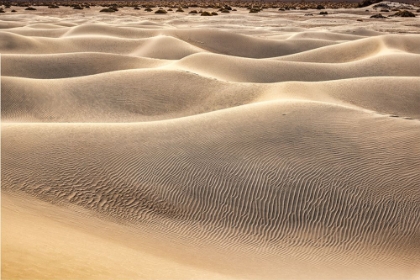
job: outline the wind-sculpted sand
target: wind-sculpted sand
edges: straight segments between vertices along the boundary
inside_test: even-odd
[[[26,11],[20,6],[15,14],[8,13],[0,15],[2,149],[2,279],[418,279],[420,275],[420,45],[419,18],[370,19],[374,7],[357,9],[328,9],[328,16],[319,16],[316,10],[279,11],[271,8],[251,15],[244,7],[228,14],[206,17],[170,12],[161,16],[125,7],[113,15],[103,15],[98,7],[77,11],[65,6],[53,11],[39,6],[36,11]]]

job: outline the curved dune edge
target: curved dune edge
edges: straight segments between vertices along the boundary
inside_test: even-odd
[[[243,58],[220,56],[222,55],[208,54],[201,53],[186,57],[175,63],[174,67],[178,69],[185,69],[199,74],[205,76],[235,82],[266,83],[270,83],[288,81],[320,81],[373,76],[409,76],[418,77],[420,74],[420,65],[411,62],[420,58],[418,54],[390,54],[347,63],[337,64],[279,61],[271,60],[254,60]]]
[[[3,122],[121,122],[138,122],[162,120],[184,117],[260,102],[297,100],[322,102],[362,110],[366,110],[381,114],[393,115],[400,118],[420,119],[420,96],[417,91],[420,86],[420,79],[416,77],[370,77],[320,82],[291,82],[267,84],[234,83],[215,80],[178,70],[146,70],[125,70],[84,77],[45,80],[9,77],[3,77],[2,114]],[[123,93],[118,90],[124,88]],[[52,92],[47,89],[54,88]]]
[[[91,25],[84,28],[82,34],[75,33],[71,36],[63,36],[58,38],[37,36],[24,36],[33,33],[21,34],[11,32],[0,32],[0,40],[7,43],[0,44],[0,53],[38,54],[80,52],[84,51],[97,52],[111,52],[119,54],[126,54],[156,58],[171,59],[178,59],[197,52],[207,51],[236,56],[256,58],[265,58],[286,55],[335,44],[332,40],[301,39],[281,41],[258,38],[216,30],[207,29],[199,30],[169,30],[157,32],[153,31],[136,31],[126,30],[128,37],[113,36],[117,31],[121,33],[121,28],[109,28],[95,25]],[[173,48],[168,47],[172,44]]]
[[[26,11],[20,6],[14,15],[7,10],[0,18],[2,133],[2,279],[273,279],[324,280],[347,279],[414,280],[420,277],[420,173],[420,79],[418,18],[370,19],[374,6],[360,9],[327,9],[329,15],[321,16],[318,11],[265,9],[256,15],[243,8],[213,17],[203,17],[171,12],[163,16],[125,8],[112,15],[99,14],[100,6],[78,11],[69,8],[51,9],[37,6],[37,11]]]
[[[188,70],[206,77],[235,82],[264,83],[270,83],[288,81],[321,81],[373,76],[409,76],[418,77],[420,72],[419,65],[412,62],[420,59],[420,54],[416,54],[399,51],[385,52],[352,62],[339,63],[269,60],[258,60],[206,53],[193,54],[185,56],[181,55],[182,59],[174,62],[169,58],[154,58],[154,55],[146,56],[147,52],[153,53],[155,43],[151,41],[147,51],[143,46],[140,51],[144,57],[103,53],[89,53],[42,55],[3,55],[3,76],[11,76],[44,79],[54,79],[93,75],[103,73],[134,69],[148,69],[153,68],[173,70]],[[164,55],[158,55],[158,57],[164,57]]]
[[[419,46],[420,40],[418,36],[414,35],[384,35],[367,38],[363,38],[331,46],[327,46],[322,48],[276,58],[279,60],[291,61],[330,63],[339,63],[350,62],[370,58],[377,55],[396,52],[399,53],[405,53],[420,54],[420,50]]]
[[[28,54],[24,55],[20,54],[2,54],[2,76],[33,78],[34,79],[55,79],[75,77],[80,77],[121,70],[138,69],[144,69],[160,67],[171,62],[163,59],[157,59],[119,55],[110,53],[84,52],[79,53],[49,54]]]

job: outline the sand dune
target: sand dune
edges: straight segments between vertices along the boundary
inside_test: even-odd
[[[280,11],[268,8],[257,14],[249,14],[246,9],[209,18],[172,12],[162,16],[122,7],[117,14],[103,15],[96,6],[80,12],[63,7],[54,12],[43,7],[29,15],[20,6],[15,14],[2,14],[0,21],[2,148],[2,278],[8,279],[417,279],[420,274],[420,50],[420,36],[415,29],[418,19],[394,18],[379,22],[369,18],[370,14],[359,9],[328,9],[329,16],[304,16],[313,10]]]
[[[136,57],[119,55],[107,53],[68,53],[60,54],[30,55],[2,54],[2,76],[34,78],[35,79],[54,79],[92,75],[100,73],[122,70],[158,67],[167,64],[164,60],[159,60],[142,57]]]
[[[265,61],[223,56],[219,55],[206,53],[186,57],[175,64],[175,67],[192,71],[201,75],[236,82],[268,83],[288,81],[321,81],[360,77],[379,76],[409,76],[418,77],[420,74],[420,64],[412,62],[420,59],[420,55],[400,54],[391,54],[380,57],[373,57],[360,61],[350,62],[345,64],[307,63],[300,63],[284,61],[266,60]]]
[[[3,162],[8,168],[3,171],[3,189],[23,192],[44,200],[75,204],[118,220],[153,228],[174,238],[190,237],[188,244],[213,242],[226,249],[237,250],[238,243],[257,248],[261,261],[273,258],[268,265],[274,272],[270,278],[275,276],[284,266],[277,267],[283,254],[293,256],[293,248],[297,247],[308,255],[307,265],[318,266],[324,261],[335,263],[343,269],[351,262],[363,260],[369,266],[389,265],[394,277],[404,276],[397,268],[403,266],[405,273],[414,272],[418,263],[418,197],[419,166],[418,155],[419,122],[374,115],[323,103],[299,102],[269,102],[180,119],[176,121],[140,124],[12,124],[3,126],[3,149],[8,152],[3,155]],[[319,246],[332,247],[324,252],[311,253]],[[361,265],[358,273],[369,272],[370,268]],[[356,260],[351,259],[351,254],[360,254]],[[249,277],[258,273],[251,268]],[[400,259],[402,254],[411,260]]]
[[[362,39],[344,44],[340,44],[293,55],[284,56],[277,59],[282,60],[299,61],[306,62],[337,63],[352,62],[358,60],[369,58],[373,56],[380,55],[386,53],[398,52],[420,54],[420,40],[418,36],[412,35],[386,35],[382,36],[378,36],[371,38]]]
[[[131,71],[121,71],[79,78],[52,80],[43,80],[8,77],[3,77],[3,90],[9,94],[2,94],[3,112],[3,118],[22,121],[95,122],[108,122],[141,121],[194,114],[241,105],[251,100],[257,93],[256,89],[250,88],[243,85],[231,84],[208,79],[187,72],[155,70],[151,71],[135,70]],[[47,88],[56,88],[60,93],[50,94]],[[212,92],[208,92],[208,88],[212,88]],[[124,92],[119,91],[123,86]]]
[[[0,52],[7,54],[11,53],[16,54],[31,54],[35,53],[39,54],[60,53],[83,52],[97,52],[133,55],[137,53],[141,56],[143,49],[146,57],[169,59],[179,59],[186,56],[203,50],[172,37],[156,37],[149,39],[129,39],[113,37],[97,36],[93,35],[88,37],[83,36],[79,37],[54,39],[56,38],[28,38],[24,36],[5,32],[0,35],[3,44],[0,44]],[[169,50],[166,47],[173,44],[179,47]],[[162,57],[156,57],[156,53]],[[162,46],[159,42],[164,43]]]
[[[325,102],[373,111],[383,114],[390,114],[420,119],[420,110],[418,90],[420,86],[420,77],[395,77],[352,79],[314,83],[298,83],[294,82],[270,84],[240,84],[210,79],[182,71],[146,70],[129,70],[69,79],[45,80],[10,77],[3,77],[2,82],[3,93],[2,98],[4,119],[23,122],[131,122],[158,120],[181,117],[230,108],[251,103],[272,100],[287,100],[291,99]],[[51,94],[48,88],[55,88],[58,92]],[[124,93],[118,90],[123,87]]]
[[[1,53],[20,53],[24,54],[31,53],[43,54],[87,51],[98,52],[106,52],[122,54],[136,54],[135,50],[150,49],[151,44],[155,48],[163,48],[160,52],[166,56],[172,52],[192,53],[207,50],[213,52],[237,56],[257,58],[264,58],[285,55],[334,44],[331,40],[300,39],[283,41],[255,38],[248,36],[209,29],[197,30],[172,30],[162,31],[150,30],[136,31],[140,28],[127,28],[119,29],[115,27],[110,28],[102,25],[89,25],[85,27],[75,27],[65,33],[60,34],[60,38],[51,38],[51,32],[55,33],[55,30],[47,29],[45,36],[34,35],[38,37],[28,38],[26,37],[34,31],[24,28],[25,32],[3,32],[0,37],[4,43],[0,47]],[[170,50],[164,49],[172,44],[176,44]],[[149,57],[147,53],[141,53],[137,55]],[[175,57],[171,59],[178,59],[182,57]]]

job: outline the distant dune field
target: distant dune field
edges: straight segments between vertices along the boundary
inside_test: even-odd
[[[189,14],[191,7],[183,13],[172,11],[159,15],[126,7],[112,14],[100,13],[98,6],[84,9],[38,7],[33,12],[21,7],[10,7],[0,18],[1,87],[2,279],[403,279],[420,279],[420,15],[412,8],[417,17],[369,18],[380,11],[372,6],[359,9],[326,9],[327,16],[320,15],[320,10],[291,10],[265,9],[255,14],[242,7],[228,13],[203,8],[220,14],[211,17]],[[391,10],[402,6],[396,3],[388,3]]]

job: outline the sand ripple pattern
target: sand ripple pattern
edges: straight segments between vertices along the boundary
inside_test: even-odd
[[[188,30],[176,25],[175,19],[170,19],[165,26],[142,22],[135,26],[118,22],[67,24],[61,23],[25,24],[0,29],[0,51],[2,55],[2,191],[24,194],[64,207],[78,206],[89,210],[92,215],[177,240],[184,246],[210,248],[251,259],[266,271],[244,267],[243,275],[233,258],[229,264],[243,278],[249,277],[297,279],[309,274],[299,272],[304,267],[336,267],[327,278],[341,277],[375,279],[411,279],[420,270],[420,62],[420,34],[398,35],[356,29],[352,34],[336,31],[269,29],[265,37],[255,36],[252,30],[237,32],[199,27]],[[194,257],[206,261],[204,254]],[[233,19],[225,24],[238,24]]]

